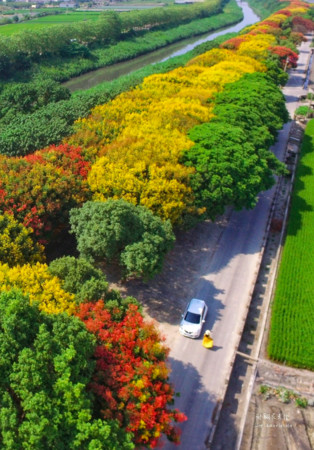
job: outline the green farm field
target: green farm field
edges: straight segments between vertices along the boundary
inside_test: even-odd
[[[9,36],[16,33],[27,30],[32,30],[41,28],[45,28],[49,26],[75,23],[83,21],[96,21],[103,12],[96,11],[88,12],[83,12],[73,12],[55,15],[51,15],[34,19],[20,23],[4,25],[0,26],[0,35],[4,35]]]
[[[314,369],[314,238],[314,119],[307,124],[301,150],[301,157],[298,165],[292,199],[286,238],[284,245],[273,305],[268,350],[269,355],[271,359],[297,367]]]

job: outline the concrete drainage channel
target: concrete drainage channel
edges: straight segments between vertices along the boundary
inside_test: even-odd
[[[265,235],[265,244],[262,249],[260,258],[261,262],[254,289],[248,307],[248,312],[243,331],[235,357],[228,386],[223,400],[217,407],[211,434],[205,446],[216,450],[240,450],[250,401],[258,369],[259,362],[265,352],[265,331],[268,321],[270,305],[274,288],[289,209],[290,200],[304,127],[299,123],[292,121],[289,136],[285,151],[284,160],[290,173],[288,176],[279,178],[270,213]]]

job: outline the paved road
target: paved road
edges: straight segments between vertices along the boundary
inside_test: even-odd
[[[298,100],[300,96],[308,93],[308,90],[303,88],[304,83],[309,60],[310,58],[310,44],[312,39],[312,35],[307,35],[308,41],[302,43],[299,49],[300,51],[299,56],[298,65],[296,69],[290,71],[290,76],[286,86],[282,89],[286,99],[286,105],[291,117],[293,118],[294,112],[298,105]]]
[[[275,190],[274,188],[260,196],[257,206],[251,211],[232,212],[228,226],[223,232],[206,268],[206,274],[200,282],[194,296],[206,300],[209,309],[209,313],[204,329],[208,328],[213,330],[215,348],[209,351],[202,347],[201,339],[191,340],[183,337],[176,333],[171,344],[170,360],[172,369],[171,380],[181,395],[175,405],[188,416],[189,420],[182,425],[182,436],[180,450],[202,450],[212,428],[212,420],[217,410],[217,402],[222,399],[230,372],[235,350],[237,346],[260,261],[260,253],[263,246],[267,222]],[[309,42],[302,44],[298,68],[292,72],[289,82],[284,90],[288,109],[292,117],[297,104],[297,99],[303,91],[304,74],[309,57]],[[290,122],[279,132],[278,141],[272,150],[282,159],[290,128]],[[173,449],[174,445],[167,443],[165,449]]]

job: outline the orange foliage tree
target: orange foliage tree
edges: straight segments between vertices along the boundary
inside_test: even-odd
[[[53,146],[22,158],[2,156],[0,158],[0,210],[11,213],[14,218],[24,225],[33,229],[35,237],[42,242],[46,242],[49,237],[67,226],[69,210],[73,207],[82,204],[88,197],[89,193],[86,180],[89,164],[84,157],[81,149],[66,145]]]
[[[161,343],[159,334],[153,323],[145,323],[136,305],[132,304],[125,311],[121,320],[121,310],[117,307],[110,311],[102,302],[81,304],[78,314],[85,324],[88,330],[96,336],[98,344],[95,351],[96,369],[90,388],[98,398],[100,413],[104,419],[117,419],[126,431],[131,431],[134,435],[134,443],[151,447],[157,446],[159,437],[164,433],[170,441],[179,442],[179,433],[172,422],[181,422],[187,419],[185,415],[176,410],[169,407],[173,402],[173,389],[168,382],[168,370],[165,362],[168,352],[167,348]]]

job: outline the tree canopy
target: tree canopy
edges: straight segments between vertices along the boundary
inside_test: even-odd
[[[270,188],[274,182],[274,174],[284,173],[284,167],[269,149],[275,138],[277,131],[288,117],[282,93],[264,74],[256,73],[246,75],[236,82],[226,85],[224,91],[216,95],[214,102],[214,110],[215,116],[211,122],[199,125],[190,130],[189,136],[195,144],[190,150],[186,151],[183,157],[185,164],[196,168],[196,173],[191,175],[191,185],[196,198],[197,204],[200,208],[205,206],[207,216],[214,218],[223,212],[226,206],[233,205],[238,209],[244,208],[251,208],[255,206],[259,192]]]
[[[157,329],[154,324],[144,322],[143,317],[139,312],[137,305],[130,304],[118,321],[102,300],[96,303],[84,303],[80,305],[78,315],[84,322],[88,330],[95,335],[98,344],[95,351],[96,369],[91,388],[97,397],[101,415],[104,419],[117,419],[124,428],[134,434],[134,442],[138,445],[142,445],[154,448],[158,443],[159,438],[163,433],[170,441],[179,442],[179,433],[173,422],[182,422],[186,420],[186,416],[177,410],[171,408],[174,393],[173,388],[168,381],[169,372],[165,361],[169,350],[163,345]]]
[[[153,215],[146,207],[136,206],[123,200],[109,200],[105,202],[87,202],[80,208],[75,208],[70,211],[70,218],[71,230],[75,235],[78,243],[77,247],[81,255],[90,260],[113,262],[119,262],[124,269],[127,276],[139,276],[150,277],[161,270],[165,255],[173,245],[174,235],[169,221],[164,222],[159,218]]]

